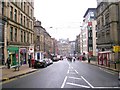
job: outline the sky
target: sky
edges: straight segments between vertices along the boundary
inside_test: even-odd
[[[34,16],[35,16],[37,20],[41,21],[42,25],[51,36],[52,38],[56,38],[57,40],[61,39],[65,39],[69,38],[70,41],[71,39],[71,41],[76,39],[76,37],[80,32],[80,27],[83,20],[83,17],[88,8],[96,8],[97,6],[96,0],[34,0]]]

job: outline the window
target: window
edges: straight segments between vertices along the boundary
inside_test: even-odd
[[[27,12],[28,10],[28,16],[29,14],[29,4],[28,7],[27,5],[28,9]]]
[[[105,15],[105,25],[109,23],[109,13],[108,11]]]
[[[29,19],[27,19],[27,26],[29,29]]]
[[[15,41],[17,41],[17,28],[15,28]]]
[[[30,21],[31,27],[32,30],[32,21]]]
[[[14,15],[15,20],[17,23],[17,10],[15,8]]]
[[[32,16],[32,8],[31,10],[31,18]]]
[[[31,44],[32,42],[32,32],[31,34]]]
[[[21,28],[21,42],[23,42],[23,32]]]
[[[23,1],[21,1],[21,8],[23,11]]]
[[[21,25],[22,23],[22,13],[21,15]]]
[[[24,1],[24,12],[26,12],[26,3]]]
[[[39,36],[37,36],[37,43],[39,40]]]
[[[4,15],[4,2],[2,2],[2,15]]]
[[[10,27],[10,41],[13,41],[13,27]]]
[[[26,34],[24,30],[24,42],[26,42]]]
[[[17,1],[14,1],[16,5],[17,5]]]
[[[24,17],[24,27],[25,25],[25,15]]]
[[[10,19],[13,19],[13,7],[11,5],[10,10]]]
[[[27,41],[29,44],[29,31],[27,34]]]

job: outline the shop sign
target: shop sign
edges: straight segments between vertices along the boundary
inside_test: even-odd
[[[29,52],[32,53],[34,53],[34,46],[30,46],[29,48]]]
[[[116,52],[120,52],[120,46],[113,46],[113,51]]]

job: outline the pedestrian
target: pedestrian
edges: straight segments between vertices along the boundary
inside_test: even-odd
[[[28,62],[30,68],[31,66],[31,55],[28,56]]]
[[[31,59],[32,65],[32,69],[34,66],[34,62],[35,62],[33,58]]]
[[[9,70],[10,68],[11,60],[8,56],[7,61],[7,66]]]

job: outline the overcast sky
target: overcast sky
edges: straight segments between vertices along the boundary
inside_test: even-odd
[[[96,0],[33,0],[35,1],[34,4],[34,15],[36,18],[38,20],[42,22],[42,26],[45,28],[46,28],[47,31],[50,35],[58,40],[62,38],[64,39],[69,38],[71,40],[75,40],[76,38],[76,34],[77,36],[80,32],[80,23],[82,22],[83,18],[83,16],[88,8],[96,8],[97,6]],[[50,28],[51,27],[53,28]]]

